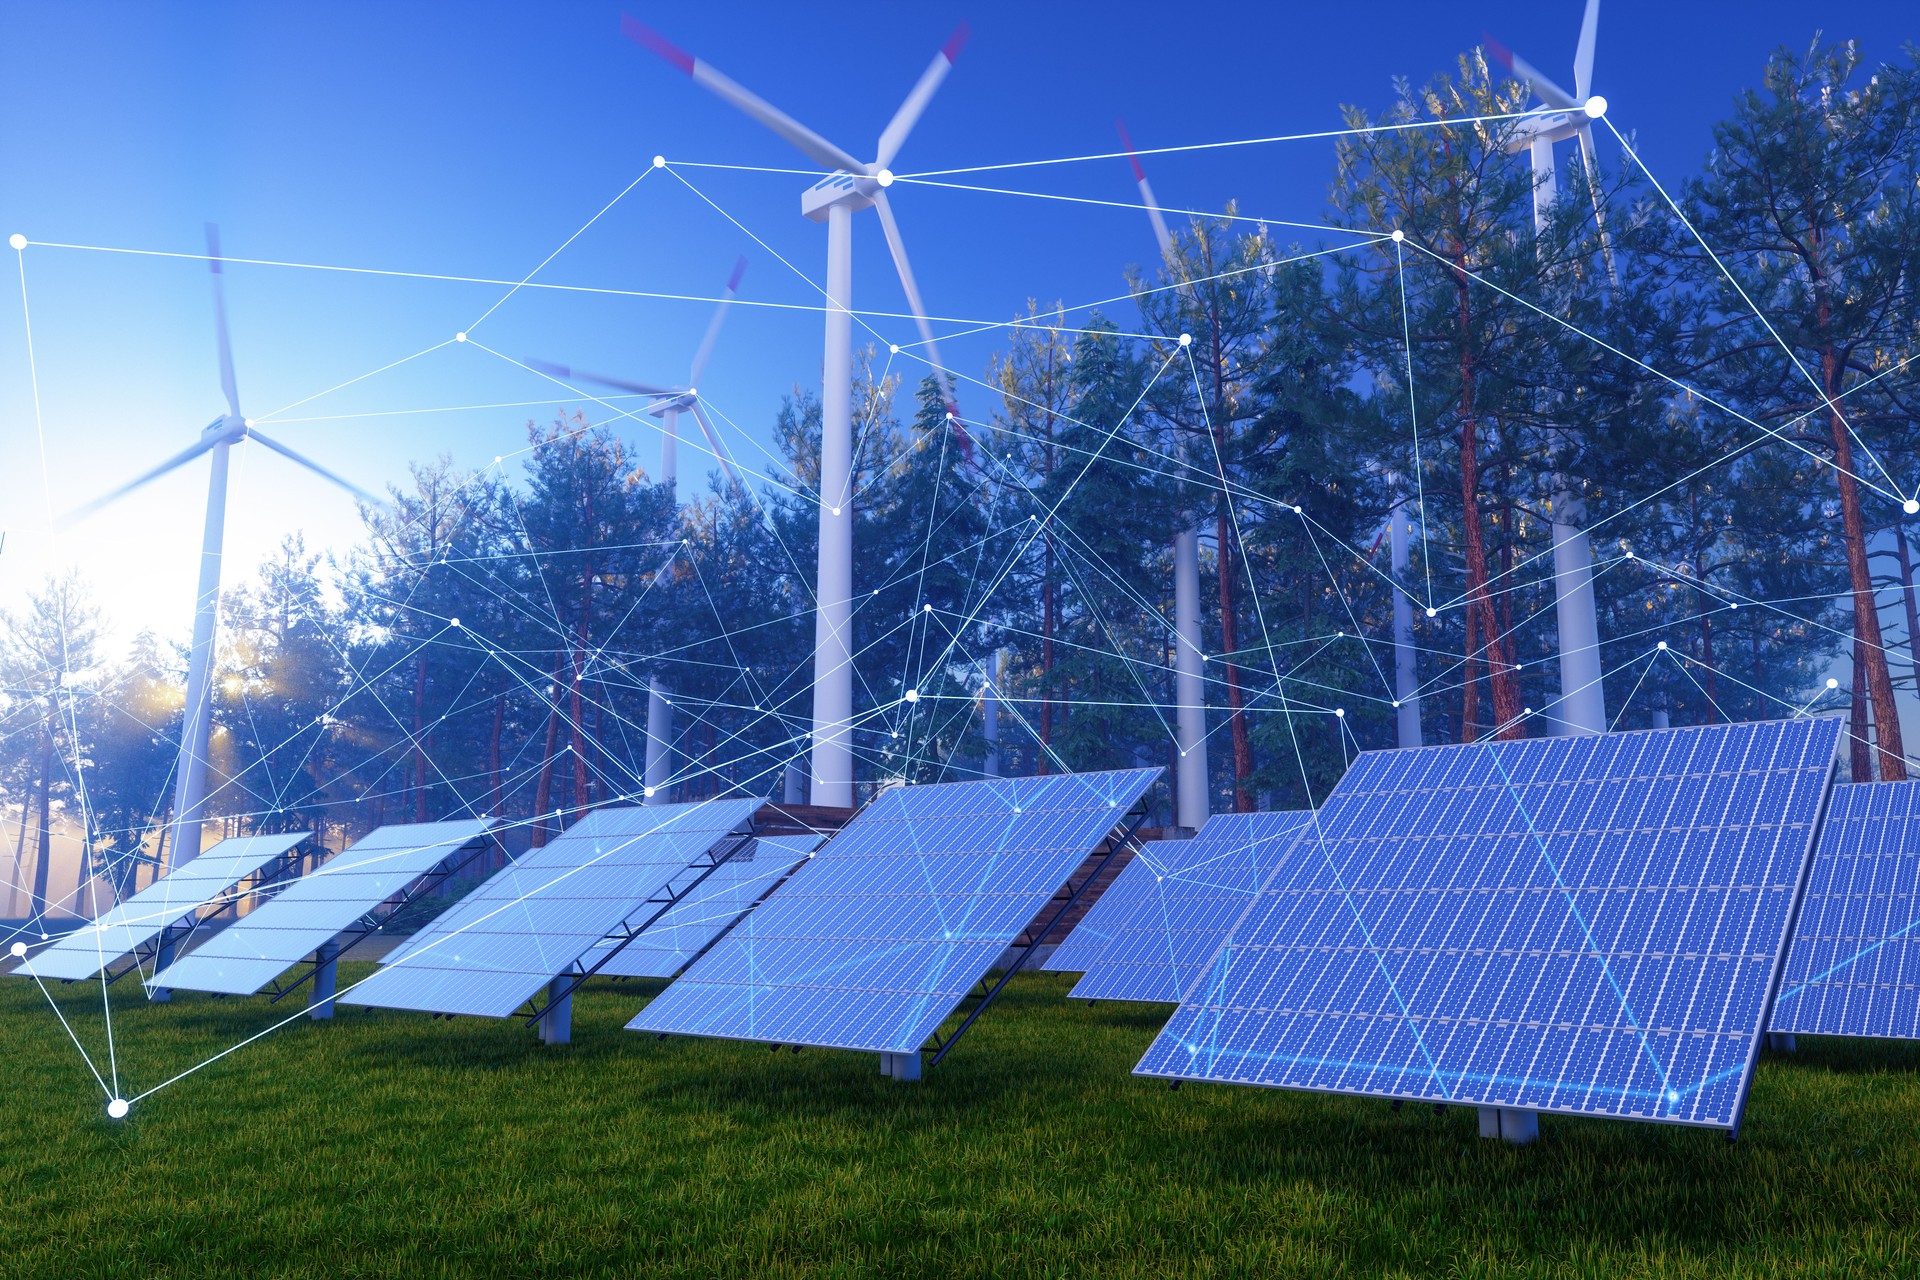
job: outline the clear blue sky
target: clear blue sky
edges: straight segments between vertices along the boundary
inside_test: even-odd
[[[797,153],[617,34],[621,4],[45,4],[0,0],[0,232],[48,242],[199,254],[203,221],[219,221],[230,256],[465,277],[522,278],[648,168],[651,158],[801,168]],[[1338,128],[1340,104],[1386,107],[1396,74],[1424,80],[1489,31],[1567,82],[1580,13],[1578,0],[1458,5],[875,4],[653,5],[631,0],[623,7],[862,156],[957,19],[970,20],[974,38],[894,167],[899,173],[1112,151],[1120,115],[1144,148]],[[6,477],[0,604],[55,562],[80,563],[98,583],[124,635],[142,624],[184,632],[206,474],[199,464],[54,539],[47,518],[182,447],[220,410],[206,272],[201,261],[33,246],[24,251],[46,455],[36,421],[14,253],[3,249],[7,296],[0,308],[0,474]],[[1910,7],[1884,3],[1693,5],[1609,0],[1602,13],[1594,87],[1663,179],[1684,178],[1709,149],[1709,126],[1777,44],[1805,45],[1817,23],[1885,58],[1913,31]],[[801,176],[688,168],[686,178],[768,245],[763,249],[669,172],[650,173],[537,277],[550,283],[711,296],[745,252],[744,301],[811,305],[818,295],[774,254],[818,280],[825,235],[797,213]],[[499,286],[238,265],[227,276],[239,380],[247,413],[262,416],[447,340],[501,298]],[[1005,319],[1032,298],[1082,303],[1123,292],[1123,268],[1154,257],[1145,218],[1131,211],[903,185],[894,198],[929,307],[937,316]],[[553,415],[553,387],[470,346],[450,346],[279,414],[278,435],[373,489],[439,452],[477,466],[523,447],[526,419]],[[525,290],[479,324],[474,336],[495,349],[655,380],[681,380],[711,309],[706,303]],[[736,307],[702,390],[733,425],[728,445],[753,465],[783,390],[817,382],[821,320],[815,311]],[[1318,141],[1150,158],[1162,202],[1316,222],[1323,213],[1332,146]],[[317,546],[343,546],[357,530],[350,503],[273,456],[250,448],[236,465],[229,583],[284,533],[302,529]],[[1134,195],[1124,160],[986,174],[990,185],[1125,201]],[[856,307],[902,309],[876,224],[864,216],[856,234]],[[948,363],[979,372],[997,339],[990,334],[947,345]],[[651,466],[657,438],[635,426],[631,436]],[[874,321],[883,334],[911,341],[906,321]],[[521,401],[532,406],[397,413]]]

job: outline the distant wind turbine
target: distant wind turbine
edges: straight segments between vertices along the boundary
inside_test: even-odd
[[[747,265],[743,256],[736,263],[691,364],[685,387],[666,387],[601,376],[542,361],[528,360],[528,367],[565,381],[586,381],[656,399],[644,412],[663,419],[660,482],[671,487],[677,484],[678,419],[681,412],[692,412],[713,452],[736,490],[741,484],[702,406],[698,388]],[[643,796],[647,803],[667,804],[672,772],[671,747],[673,717],[670,693],[657,673],[650,678]]]

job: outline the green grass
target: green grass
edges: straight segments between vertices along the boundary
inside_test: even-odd
[[[1478,1140],[1474,1113],[1233,1087],[1168,1088],[1128,1074],[1166,1015],[1165,1007],[1067,1003],[1068,978],[1018,978],[941,1066],[915,1086],[883,1081],[872,1056],[651,1038],[621,1029],[656,985],[596,983],[576,999],[574,1044],[548,1049],[519,1024],[344,1010],[331,1024],[296,1023],[149,1097],[119,1124],[33,982],[0,978],[0,1272],[25,1276],[799,1275],[1198,1275],[1920,1275],[1920,1046],[1805,1040],[1798,1055],[1763,1059],[1738,1144],[1696,1129],[1547,1117],[1531,1149]],[[120,1070],[135,1092],[271,1023],[286,1007],[186,995],[149,1007],[129,982],[114,988]],[[103,1041],[98,989],[75,983],[55,996],[91,1050]]]

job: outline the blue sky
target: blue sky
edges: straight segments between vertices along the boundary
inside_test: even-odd
[[[0,1],[0,231],[37,242],[4,262],[9,279],[0,315],[0,474],[7,476],[0,604],[55,563],[79,563],[95,581],[123,637],[143,625],[184,633],[206,478],[200,463],[57,535],[46,519],[186,445],[220,409],[206,269],[200,260],[45,247],[57,243],[199,255],[204,221],[219,221],[229,256],[308,265],[229,267],[229,304],[243,405],[289,443],[373,489],[441,452],[474,467],[523,448],[526,420],[553,416],[555,387],[454,336],[501,299],[499,280],[519,280],[640,179],[535,278],[589,288],[712,297],[741,253],[750,266],[735,307],[702,388],[737,457],[758,470],[781,393],[818,380],[823,231],[797,214],[805,176],[726,169],[649,170],[651,159],[805,168],[792,149],[617,34],[621,4],[34,4]],[[900,173],[1111,152],[1120,116],[1143,148],[1338,128],[1341,103],[1385,108],[1396,74],[1424,80],[1489,31],[1568,82],[1580,4],[1251,5],[1199,11],[1161,4],[651,5],[631,0],[623,7],[849,149],[862,155],[958,19],[970,20],[974,37],[894,167]],[[1124,292],[1123,269],[1154,257],[1145,217],[1134,211],[904,184],[894,201],[931,312],[1000,321],[1034,299],[1082,303]],[[1710,147],[1709,127],[1777,44],[1805,45],[1815,21],[1803,4],[1689,5],[1609,0],[1602,12],[1594,86],[1663,180],[1690,174]],[[493,350],[666,382],[683,378],[711,304],[615,294],[521,290],[473,330]],[[1150,176],[1163,203],[1315,222],[1323,215],[1332,144],[1304,142],[1150,157]],[[343,547],[358,530],[351,502],[256,447],[236,457],[228,582],[287,532]],[[964,180],[1034,192],[1126,201],[1135,196],[1125,161],[1013,169]],[[1834,1],[1817,21],[1886,58],[1912,30],[1897,5]],[[903,309],[876,223],[856,228],[855,307]],[[945,344],[947,363],[979,374],[997,341],[991,333]],[[34,355],[30,366],[16,263],[24,264]],[[651,467],[658,437],[636,424],[629,435]],[[908,321],[873,319],[881,335],[911,342]],[[345,267],[457,277],[435,280],[314,269]],[[961,386],[963,410],[986,413],[984,393]]]

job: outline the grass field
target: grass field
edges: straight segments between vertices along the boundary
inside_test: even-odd
[[[124,1123],[105,1120],[103,1096],[33,982],[0,978],[0,1274],[27,1276],[799,1275],[1112,1276],[1920,1275],[1920,1046],[1805,1040],[1798,1055],[1763,1059],[1738,1144],[1701,1130],[1547,1117],[1531,1149],[1478,1140],[1474,1113],[1232,1087],[1169,1088],[1128,1074],[1168,1011],[1164,1007],[1069,1004],[1069,978],[1024,976],[919,1085],[882,1081],[873,1056],[643,1037],[621,1029],[656,985],[596,983],[576,999],[574,1044],[544,1048],[520,1024],[344,1010],[332,1024],[297,1023],[146,1099]],[[115,987],[119,1068],[134,1093],[268,1025],[286,1006],[183,995],[149,1007],[130,983]],[[90,1049],[103,1039],[98,989],[75,983],[54,995]]]

